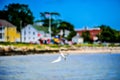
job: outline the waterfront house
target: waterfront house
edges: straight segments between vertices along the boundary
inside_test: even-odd
[[[48,32],[48,28],[43,26],[33,25],[30,24],[26,26],[22,29],[21,33],[22,37],[21,35],[22,41],[22,42],[29,43],[39,43],[40,40],[46,40],[51,39],[51,36]]]
[[[5,42],[19,42],[20,40],[20,33],[16,31],[18,30],[15,28],[18,28],[9,22],[5,20],[1,19],[0,20],[0,41]]]
[[[84,28],[86,29],[76,30],[76,32],[81,36],[83,32],[88,31],[90,32],[90,36],[91,40],[96,41],[94,40],[98,40],[97,34],[98,35],[99,35],[101,31],[100,28]]]
[[[83,38],[81,37],[80,36],[77,32],[76,37],[75,35],[72,39],[72,42],[78,44],[83,43]]]

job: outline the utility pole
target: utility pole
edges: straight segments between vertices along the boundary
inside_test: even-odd
[[[52,34],[51,27],[51,13],[49,13],[49,29],[50,39],[52,39],[52,35],[51,32]]]
[[[22,20],[20,20],[20,42],[22,42]]]
[[[7,36],[7,43],[8,41],[9,36],[8,33],[8,25],[6,26]]]

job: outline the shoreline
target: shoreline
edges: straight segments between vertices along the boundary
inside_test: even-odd
[[[49,48],[41,49],[33,48],[31,49],[26,47],[16,48],[12,46],[6,46],[4,47],[0,47],[0,56],[7,56],[22,55],[29,55],[34,54],[32,55],[37,54],[55,54],[59,53],[59,48]],[[69,48],[61,48],[62,52],[66,54],[66,53],[73,54],[92,54],[90,53],[94,54],[98,53],[102,54],[105,53],[103,54],[108,53],[112,54],[116,53],[120,54],[120,47],[73,47]]]
[[[81,47],[81,48],[74,50],[69,50],[65,52],[68,53],[76,53],[80,54],[83,53],[83,54],[87,53],[88,54],[93,53],[94,54],[99,53],[103,54],[102,53],[106,54],[104,53],[109,53],[113,54],[116,53],[120,53],[120,47]]]

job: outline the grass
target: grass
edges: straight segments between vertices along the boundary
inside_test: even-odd
[[[19,47],[23,47],[34,48],[41,49],[52,48],[59,49],[60,47],[65,48],[69,48],[72,46],[68,45],[64,45],[50,44],[37,44],[23,43],[16,43],[4,42],[0,42],[0,45],[7,46],[12,46]],[[73,46],[78,47],[103,47],[106,45],[100,44],[94,44],[87,43],[83,44],[76,44]],[[116,45],[112,43],[106,46],[115,47],[116,46],[120,46],[120,45]]]

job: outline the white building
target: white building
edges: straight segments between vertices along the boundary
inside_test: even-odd
[[[50,39],[51,37],[49,36],[51,35],[46,32],[47,31],[49,30],[46,30],[43,26],[29,25],[27,25],[27,26],[23,28],[21,34],[22,42],[29,43],[38,43],[39,41],[39,39]],[[44,30],[42,29],[44,28]]]
[[[69,30],[65,30],[64,33],[64,37],[67,37],[69,35],[70,31]],[[60,31],[59,35],[63,35],[63,30],[60,30]]]
[[[82,43],[84,42],[82,41],[84,41],[82,37],[80,37],[80,36],[77,32],[77,35],[72,38],[72,42],[75,43],[79,44]]]

